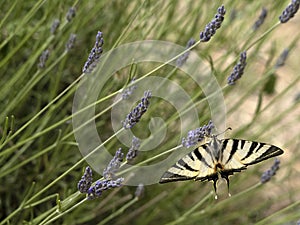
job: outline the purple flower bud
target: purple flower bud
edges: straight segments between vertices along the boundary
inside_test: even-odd
[[[50,30],[51,34],[54,34],[57,30],[60,24],[60,20],[59,19],[55,19],[52,24]]]
[[[71,34],[68,41],[66,45],[66,49],[67,51],[71,50],[74,46],[76,39],[76,34]]]
[[[126,160],[129,161],[131,161],[133,159],[137,156],[137,153],[139,149],[140,145],[141,144],[140,139],[139,139],[134,136],[132,140],[132,145],[130,149],[129,148],[128,152],[126,156]]]
[[[300,0],[292,0],[291,2],[285,9],[279,17],[279,19],[281,23],[285,23],[289,21],[297,12],[299,8],[300,2]]]
[[[49,57],[50,52],[49,51],[48,49],[44,51],[43,50],[42,54],[39,59],[38,68],[41,69],[45,68],[45,64]]]
[[[144,92],[144,96],[141,100],[141,101],[126,117],[125,121],[122,121],[123,127],[126,129],[132,128],[136,123],[138,123],[142,116],[147,110],[148,108],[150,103],[149,99],[151,98],[151,93],[149,90]]]
[[[116,175],[115,174],[118,170],[120,166],[122,161],[123,161],[124,154],[122,153],[122,149],[120,148],[116,151],[115,155],[108,165],[104,170],[103,174],[104,178],[109,180],[111,179],[115,179]]]
[[[222,23],[223,22],[226,11],[224,5],[222,5],[222,6],[218,8],[218,12],[215,16],[215,17],[211,22],[207,24],[204,30],[205,31],[200,32],[200,39],[202,42],[206,42],[210,40],[212,36],[216,33],[216,30],[220,28]]]
[[[183,146],[188,148],[193,146],[197,144],[197,143],[202,141],[205,137],[206,136],[210,136],[213,128],[214,128],[214,125],[212,121],[210,120],[208,124],[198,128],[194,130],[189,131],[187,136],[186,138],[182,138],[182,144]]]
[[[176,62],[177,67],[181,67],[187,60],[190,54],[190,51],[189,51],[185,53],[178,58]],[[187,43],[185,50],[186,49],[187,49],[194,45],[196,42],[192,37]]]
[[[260,15],[258,19],[253,26],[253,30],[257,30],[264,22],[265,19],[267,15],[267,10],[264,8],[263,7]]]
[[[88,193],[89,190],[92,183],[92,169],[88,166],[87,166],[83,175],[77,185],[78,189],[81,193]]]
[[[265,183],[268,182],[271,178],[271,177],[275,175],[277,170],[279,169],[280,160],[276,158],[274,162],[274,163],[271,168],[263,173],[261,177],[261,183]]]
[[[85,64],[82,70],[83,73],[91,73],[92,71],[96,66],[99,61],[101,55],[103,51],[102,47],[104,42],[103,37],[102,31],[101,33],[99,30],[96,37],[96,41],[94,46],[91,51]]]
[[[245,67],[247,63],[246,62],[247,56],[246,51],[245,51],[241,53],[239,62],[235,65],[232,72],[228,78],[228,84],[230,85],[234,85],[237,80],[241,78],[244,72]]]
[[[289,49],[287,47],[281,54],[277,60],[275,67],[276,69],[280,67],[284,66],[284,65],[289,53]]]
[[[69,23],[76,15],[76,11],[74,7],[70,7],[67,13],[66,18]]]
[[[137,87],[136,85],[133,85],[127,88],[122,91],[122,99],[125,100],[123,99],[128,99],[129,97]],[[130,83],[133,83],[135,80],[135,78],[133,78]]]

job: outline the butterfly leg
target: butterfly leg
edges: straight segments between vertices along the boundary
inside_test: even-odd
[[[228,196],[231,197],[231,195],[229,191],[229,179],[227,175],[222,174],[222,178],[224,178],[226,180],[228,192]]]
[[[213,185],[215,193],[215,199],[217,200],[218,199],[217,190],[217,183],[218,177],[215,177],[213,180]]]

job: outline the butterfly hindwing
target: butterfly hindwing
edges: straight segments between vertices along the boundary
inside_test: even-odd
[[[169,169],[164,173],[159,182],[162,183],[177,181],[196,179],[197,180],[203,178],[205,181],[205,177],[208,177],[214,173],[212,166],[211,168],[212,161],[210,160],[211,158],[205,150],[206,144],[205,144],[196,149],[188,154],[182,158],[177,162]],[[201,175],[201,178],[198,176]]]

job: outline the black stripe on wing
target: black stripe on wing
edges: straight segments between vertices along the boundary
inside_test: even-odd
[[[193,168],[187,163],[184,161],[189,161],[194,162],[199,159],[195,159],[192,154],[192,152],[191,152],[182,158],[177,162],[169,169],[164,173],[159,182],[159,183],[163,183],[179,181],[190,180],[194,179],[197,175],[199,171]],[[200,157],[202,157],[201,155],[200,153]],[[195,157],[198,158],[198,156]]]
[[[210,174],[212,173],[208,173],[213,169],[213,165],[209,165],[209,164],[205,159],[201,153],[200,150],[204,150],[203,154],[207,156],[208,157],[206,146],[207,145],[202,145],[182,158],[164,173],[159,182],[160,183],[164,183],[178,181],[190,180],[194,179],[199,180],[204,180],[209,179]],[[198,171],[202,168],[203,171]]]
[[[159,182],[160,183],[165,183],[178,181],[182,181],[191,180],[195,178],[197,176],[193,177],[189,177],[180,175],[173,173],[167,171],[167,172],[164,173]]]
[[[264,146],[266,149],[260,156],[253,161],[247,164],[248,165],[250,165],[255,164],[268,159],[274,157],[278,156],[284,153],[284,151],[278,147],[273,145],[267,145],[265,144]]]
[[[246,166],[258,163],[267,159],[283,154],[283,150],[278,147],[264,143],[254,141],[250,141],[235,139],[225,139],[221,141],[223,142],[222,146],[222,151],[225,156],[225,151],[227,151],[227,155],[229,154],[225,162],[223,161],[225,165],[225,167],[231,164],[236,164],[241,163]],[[235,169],[239,169],[237,168],[235,167]]]

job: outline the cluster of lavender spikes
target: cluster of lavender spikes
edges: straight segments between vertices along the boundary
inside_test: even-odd
[[[183,146],[188,148],[193,146],[200,142],[207,136],[207,137],[211,135],[212,130],[214,127],[214,125],[212,121],[210,120],[208,124],[198,128],[194,130],[189,131],[187,136],[186,138],[182,138],[182,144]]]
[[[178,58],[176,62],[177,67],[181,67],[187,60],[189,56],[190,52],[191,51],[189,51],[185,53]],[[184,49],[188,49],[196,43],[196,42],[192,37],[187,43],[186,48]]]
[[[234,85],[237,80],[240,79],[244,72],[245,67],[247,63],[246,62],[247,56],[246,51],[245,51],[241,53],[239,62],[235,65],[233,71],[230,75],[227,80],[229,85]]]
[[[294,17],[294,16],[297,12],[299,8],[300,4],[300,0],[292,0],[291,2],[285,9],[279,17],[279,19],[281,23],[285,23],[289,21],[290,19]]]
[[[41,69],[45,68],[45,64],[49,57],[50,52],[49,52],[48,48],[47,50],[43,51],[39,59],[38,68]]]
[[[126,160],[129,161],[133,160],[137,155],[137,153],[140,147],[141,142],[140,139],[134,136],[133,135],[132,144],[132,145],[128,151],[127,155],[126,156]]]
[[[104,170],[104,171],[103,175],[104,179],[96,181],[94,185],[91,184],[93,183],[92,176],[92,169],[88,166],[87,166],[83,175],[77,185],[78,190],[82,193],[86,193],[89,200],[96,198],[101,196],[103,191],[121,186],[124,180],[125,179],[121,177],[117,179],[115,174],[116,172],[119,168],[123,159],[123,153],[121,152],[121,148],[116,151],[115,155],[108,165]]]
[[[142,116],[147,110],[148,108],[150,103],[149,99],[151,98],[151,93],[149,90],[144,92],[144,96],[141,100],[141,101],[126,117],[125,121],[122,121],[123,127],[126,129],[132,128],[136,123],[138,123]]]
[[[253,29],[256,30],[263,24],[265,19],[267,15],[267,10],[264,8],[263,7],[260,15],[258,19],[253,26]]]
[[[99,30],[96,36],[96,39],[95,44],[91,51],[85,64],[82,70],[83,73],[91,73],[92,71],[96,66],[99,61],[101,55],[103,51],[102,47],[104,42],[103,37],[102,31],[101,33]]]
[[[275,175],[277,170],[279,169],[280,160],[276,158],[274,162],[274,163],[271,168],[263,173],[261,177],[261,183],[265,183],[268,182],[271,178],[271,177]]]
[[[226,11],[224,5],[222,5],[222,6],[218,8],[217,13],[215,16],[215,17],[211,22],[207,24],[204,30],[205,31],[200,32],[200,39],[202,42],[206,42],[210,40],[212,36],[216,33],[216,30],[220,28],[222,23],[223,22]]]

